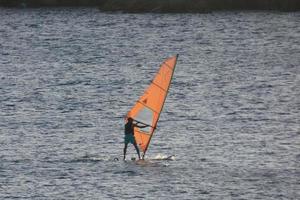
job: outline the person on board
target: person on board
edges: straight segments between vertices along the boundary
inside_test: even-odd
[[[133,124],[133,119],[129,117],[127,120],[127,123],[125,125],[125,135],[124,140],[125,144],[124,149],[124,155],[123,159],[125,160],[126,154],[128,143],[129,143],[133,144],[135,148],[138,155],[138,158],[141,159],[140,154],[140,152],[135,139],[134,134],[134,127],[143,128],[147,127],[148,125],[141,126],[134,123]]]

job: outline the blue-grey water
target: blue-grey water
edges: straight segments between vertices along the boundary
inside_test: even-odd
[[[138,14],[102,13],[95,9],[8,9],[0,8],[0,199],[252,199],[300,199],[300,127],[299,122],[300,100],[300,13],[262,12],[221,12],[201,14]],[[124,116],[148,85],[163,60],[178,53],[179,57],[171,88],[158,127],[147,153],[147,161],[142,163],[114,161],[114,158],[121,158],[123,150],[123,130]],[[172,161],[148,159],[176,155]],[[131,145],[128,150],[128,160],[136,154]]]

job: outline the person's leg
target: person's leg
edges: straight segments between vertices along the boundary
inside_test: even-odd
[[[133,144],[137,152],[139,160],[140,158],[141,160],[140,153],[140,152],[136,142],[133,143],[135,144]]]
[[[123,156],[124,154],[123,160],[125,160],[126,154],[128,143],[125,143],[124,149],[123,152]]]

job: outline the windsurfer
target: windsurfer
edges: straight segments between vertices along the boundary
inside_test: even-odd
[[[126,154],[128,143],[129,143],[133,144],[136,150],[139,159],[141,158],[140,156],[140,152],[135,139],[134,134],[134,127],[143,128],[147,127],[148,125],[141,126],[134,123],[133,124],[133,119],[129,117],[127,120],[127,123],[125,125],[125,136],[124,140],[125,144],[124,149],[124,158],[123,158],[125,161]]]

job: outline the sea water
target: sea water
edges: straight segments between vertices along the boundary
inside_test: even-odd
[[[103,13],[95,9],[48,8],[40,9],[8,9],[0,8],[0,199],[7,199],[277,199],[300,199],[300,134],[299,130],[300,40],[300,12],[217,12],[201,14],[141,14]],[[145,162],[130,161],[131,157],[136,157],[132,144],[128,149],[127,161],[122,161],[124,117],[150,82],[163,60],[176,54],[180,54],[170,90],[157,129],[149,147]],[[170,161],[162,159],[174,155]]]

